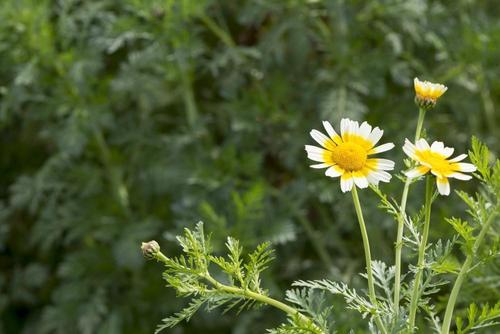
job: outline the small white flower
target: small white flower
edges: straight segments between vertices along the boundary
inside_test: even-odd
[[[449,195],[450,191],[450,186],[448,178],[454,178],[462,180],[469,180],[473,177],[462,173],[473,172],[477,169],[473,164],[460,162],[468,156],[466,154],[462,154],[452,159],[447,159],[453,154],[454,149],[449,147],[445,147],[443,142],[435,141],[430,146],[425,139],[419,139],[414,146],[407,138],[403,147],[404,152],[412,159],[421,164],[415,168],[404,173],[408,178],[414,178],[425,174],[429,172],[436,176],[436,181],[438,190],[441,195]]]
[[[326,168],[325,175],[332,177],[340,177],[341,181],[341,188],[342,192],[351,191],[354,185],[360,188],[367,188],[369,184],[377,185],[380,181],[385,182],[389,182],[391,178],[390,174],[385,171],[394,170],[394,162],[386,159],[370,158],[371,155],[387,151],[394,147],[394,143],[388,143],[377,146],[375,146],[383,135],[383,131],[377,127],[373,128],[365,121],[360,126],[358,122],[347,119],[342,119],[340,135],[336,133],[332,126],[328,121],[322,122],[328,136],[317,130],[311,130],[311,136],[321,147],[306,145],[305,148],[309,157],[307,158],[320,163],[309,166],[313,168]]]

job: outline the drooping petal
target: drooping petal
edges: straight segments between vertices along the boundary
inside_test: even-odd
[[[446,196],[450,194],[450,185],[448,180],[446,177],[438,178],[440,177],[436,178],[436,182],[438,190],[439,193]]]
[[[367,179],[366,176],[362,175],[361,173],[357,172],[358,173],[353,173],[353,177],[355,185],[360,188],[362,189],[367,188],[369,184]]]
[[[354,184],[354,181],[351,173],[346,173],[341,176],[341,188],[342,192],[346,192],[351,191]]]

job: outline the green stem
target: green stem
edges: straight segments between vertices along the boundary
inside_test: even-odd
[[[372,265],[370,247],[368,236],[361,207],[359,199],[356,188],[356,186],[353,186],[352,191],[353,202],[355,207],[356,212],[360,228],[364,247],[367,276],[368,283],[369,297],[373,305],[378,308],[378,303],[375,292],[373,276],[372,269]],[[388,333],[384,326],[377,314],[375,314],[374,318],[378,328],[383,333]]]
[[[397,236],[395,246],[395,272],[394,295],[394,309],[397,315],[399,311],[400,296],[401,278],[401,256],[403,244],[404,224],[405,217],[406,213],[406,207],[409,189],[411,183],[411,179],[407,178],[404,187],[400,205],[400,212],[398,216],[398,221]],[[415,135],[415,143],[420,137],[422,128],[425,116],[426,110],[420,107],[419,113]]]
[[[429,174],[426,178],[425,207],[425,216],[424,227],[421,241],[419,249],[417,268],[417,275],[416,273],[413,289],[410,306],[410,311],[409,320],[410,330],[412,331],[415,325],[416,312],[418,307],[418,303],[420,288],[420,283],[423,272],[423,269],[425,257],[425,253],[429,232],[430,222],[431,206],[432,202],[433,182],[432,178]]]
[[[244,297],[245,298],[254,300],[274,307],[292,316],[297,316],[303,321],[313,325],[317,327],[311,319],[298,311],[298,310],[282,302],[272,298],[253,291],[237,287],[225,285],[216,280],[207,272],[201,276],[212,284],[216,289],[224,291],[228,293]],[[171,262],[161,251],[156,253],[154,257],[157,261],[162,262],[167,265]],[[324,333],[318,327],[318,333]]]
[[[441,334],[448,334],[449,332],[454,309],[458,295],[458,294],[471,266],[474,258],[478,250],[481,245],[483,240],[497,213],[495,210],[490,216],[486,222],[483,226],[475,242],[472,250],[467,256],[465,260],[454,284],[448,301],[442,326],[441,330]]]
[[[125,214],[130,215],[129,199],[128,195],[128,191],[123,181],[119,171],[113,165],[111,157],[111,153],[109,148],[103,136],[101,131],[98,129],[94,129],[94,137],[97,147],[100,158],[104,166],[112,189],[116,200],[119,204],[125,213]]]
[[[299,316],[303,320],[310,322],[312,322],[309,318],[302,314],[296,309],[284,303],[267,296],[257,293],[253,291],[247,290],[241,288],[225,285],[212,278],[209,274],[203,277],[211,283],[218,289],[225,291],[232,294],[241,295],[246,297],[269,305],[281,310],[286,313],[292,316]]]
[[[194,93],[193,86],[193,73],[190,65],[186,64],[185,60],[181,59],[181,55],[177,55],[177,60],[181,79],[182,89],[182,94],[186,110],[186,115],[187,121],[190,127],[194,127],[198,119],[198,110]]]
[[[201,14],[199,17],[200,19],[210,31],[220,39],[226,46],[231,47],[235,47],[235,43],[229,34],[223,29],[209,16],[205,14]]]

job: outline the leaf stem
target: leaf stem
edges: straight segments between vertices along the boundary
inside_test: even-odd
[[[496,209],[490,216],[483,226],[474,244],[472,251],[468,254],[464,263],[463,264],[451,291],[448,301],[443,322],[440,334],[448,334],[450,329],[451,321],[458,294],[463,283],[468,273],[473,260],[485,236],[498,212]]]
[[[394,310],[397,315],[399,312],[400,295],[401,277],[401,256],[403,244],[404,223],[405,219],[406,212],[406,207],[409,189],[411,183],[411,179],[407,177],[404,187],[400,205],[400,212],[398,216],[398,221],[397,236],[395,244],[395,272],[394,295]],[[424,121],[426,110],[420,107],[419,113],[415,135],[415,142],[420,138],[422,127]]]
[[[410,310],[409,321],[410,330],[413,330],[415,324],[416,312],[418,307],[418,303],[420,288],[420,283],[422,276],[425,257],[425,253],[429,232],[430,222],[430,218],[433,193],[433,185],[432,178],[429,174],[426,177],[425,206],[424,208],[425,212],[425,216],[424,227],[419,249],[417,268],[417,275],[416,273],[413,289],[410,306]]]
[[[247,299],[251,299],[274,307],[284,312],[293,317],[295,316],[306,323],[311,324],[317,329],[316,334],[324,334],[323,332],[311,319],[300,312],[295,308],[288,305],[282,302],[257,292],[233,286],[229,286],[221,283],[212,277],[207,271],[206,273],[199,275],[213,285],[216,289],[224,291],[230,294],[241,296]],[[153,256],[157,261],[162,262],[168,266],[172,262],[160,250]]]
[[[378,307],[378,303],[375,292],[373,276],[372,269],[372,265],[370,247],[369,240],[360,203],[359,198],[357,192],[356,186],[354,185],[351,192],[352,192],[353,201],[357,216],[359,224],[362,237],[365,255],[369,295],[372,304]],[[374,317],[377,326],[382,333],[388,333],[384,326],[377,314],[375,314]]]

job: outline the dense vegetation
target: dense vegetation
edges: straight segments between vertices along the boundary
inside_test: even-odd
[[[206,231],[211,232],[214,252],[223,252],[228,234],[250,249],[270,240],[278,258],[264,274],[265,288],[278,297],[295,280],[327,277],[362,289],[366,286],[357,273],[363,270],[363,251],[352,205],[328,178],[310,171],[304,150],[309,131],[325,119],[337,124],[342,117],[369,121],[384,128],[386,138],[401,148],[404,137],[412,137],[417,116],[412,85],[413,76],[444,83],[450,88],[426,119],[428,130],[461,152],[467,152],[473,134],[490,147],[493,156],[499,151],[500,55],[500,8],[495,1],[423,1],[419,0],[345,1],[285,0],[281,1],[149,0],[6,0],[0,2],[0,260],[0,332],[19,333],[89,333],[152,333],[161,319],[186,305],[164,286],[159,266],[146,265],[138,247],[141,241],[157,238],[165,254],[179,253],[174,237],[202,220]],[[265,308],[240,314],[202,313],[171,331],[175,333],[261,333],[278,325],[285,317],[276,310]],[[500,262],[496,257],[476,268],[465,283],[456,311],[465,314],[470,302],[495,304],[500,298]],[[395,228],[391,218],[376,207],[377,195],[365,191],[362,195],[374,258],[392,263]],[[337,299],[332,313],[341,334],[365,325],[353,323],[353,311],[347,311],[342,298]],[[463,216],[465,205],[452,193],[453,200],[435,202],[433,216]],[[450,235],[454,229],[446,223],[432,228],[431,239]],[[407,209],[417,211],[424,188],[418,185]],[[444,286],[443,293],[430,296],[442,311],[451,286]],[[459,183],[455,189],[476,191],[477,182]],[[400,149],[387,154],[399,163],[404,156]],[[389,192],[399,187],[394,182],[382,188]],[[498,225],[492,235],[498,240]]]

